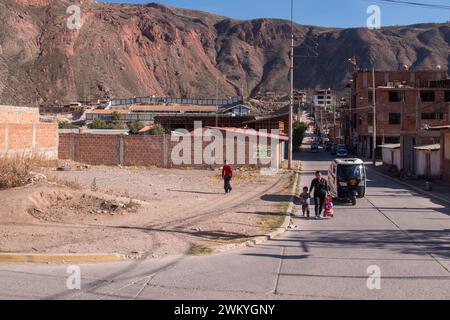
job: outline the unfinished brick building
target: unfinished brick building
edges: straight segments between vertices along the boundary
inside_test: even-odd
[[[36,108],[30,108],[10,106],[0,106],[0,156],[23,156],[38,155],[43,156],[49,159],[58,159],[58,125],[53,123],[39,123],[39,110]]]
[[[430,126],[450,124],[450,82],[446,71],[442,70],[414,71],[405,70],[401,71],[387,71],[375,70],[375,79],[376,111],[377,135],[377,146],[392,143],[401,143],[401,158],[402,168],[407,171],[412,171],[414,163],[414,146],[428,144],[439,143],[440,138],[439,134],[425,129]],[[362,157],[372,157],[373,143],[373,83],[371,70],[358,70],[353,74],[351,111],[346,113],[346,132],[350,133],[348,144],[357,151],[358,155]]]

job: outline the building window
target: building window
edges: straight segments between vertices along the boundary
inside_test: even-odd
[[[445,91],[445,95],[444,98],[445,102],[450,102],[450,91]]]
[[[401,114],[399,113],[389,113],[389,124],[392,125],[397,125],[401,123]]]
[[[373,91],[368,91],[368,100],[371,104],[373,101]]]
[[[400,92],[396,91],[390,91],[389,94],[389,102],[399,102],[401,101],[401,97]]]
[[[434,102],[435,100],[435,92],[433,91],[421,91],[420,93],[420,97],[422,102]]]
[[[444,115],[441,111],[439,114],[439,112],[437,113],[422,113],[422,120],[443,120],[444,116]]]
[[[368,113],[367,121],[369,125],[373,124],[374,117],[373,119],[373,113]]]

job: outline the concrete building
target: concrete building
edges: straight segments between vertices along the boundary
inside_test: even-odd
[[[450,82],[447,78],[447,71],[438,70],[418,71],[387,71],[375,70],[375,86],[372,82],[372,70],[358,70],[353,73],[353,78],[351,90],[351,98],[350,121],[346,122],[347,127],[345,131],[351,133],[350,147],[354,147],[360,157],[372,157],[373,141],[373,88],[375,87],[376,102],[377,146],[386,144],[401,143],[401,166],[405,171],[410,173],[414,172],[415,151],[414,147],[438,143],[441,137],[438,133],[426,130],[427,127],[448,124],[450,107]],[[377,148],[377,156],[381,158],[381,148]]]

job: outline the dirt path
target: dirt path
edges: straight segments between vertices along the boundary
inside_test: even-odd
[[[65,253],[94,252],[137,254],[153,257],[202,250],[206,246],[245,240],[249,237],[263,234],[280,222],[280,202],[287,198],[282,195],[289,183],[290,174],[284,171],[275,176],[264,176],[256,172],[238,174],[234,182],[234,191],[229,195],[224,194],[219,172],[198,170],[178,170],[99,167],[93,167],[85,170],[57,171],[45,171],[46,175],[52,180],[72,187],[41,184],[0,192],[0,200],[9,199],[8,205],[1,210],[0,251]]]

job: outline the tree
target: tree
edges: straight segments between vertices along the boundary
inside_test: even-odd
[[[144,124],[140,121],[135,121],[131,123],[128,126],[130,130],[130,132],[134,134],[138,134],[140,130],[144,128]]]
[[[165,134],[165,130],[163,126],[160,124],[155,124],[154,129],[153,127],[152,134],[155,135],[161,135]]]
[[[111,115],[113,123],[114,122],[122,121],[121,120],[122,118],[120,114],[116,111],[114,111]]]
[[[58,128],[61,129],[76,129],[79,127],[73,124],[68,121],[64,120],[62,120],[58,122]]]
[[[119,123],[108,123],[103,120],[97,119],[95,119],[89,126],[90,129],[124,129],[123,125]]]
[[[295,121],[293,124],[293,149],[295,150],[299,150],[302,144],[304,137],[304,135],[309,126],[307,123],[299,121]]]

